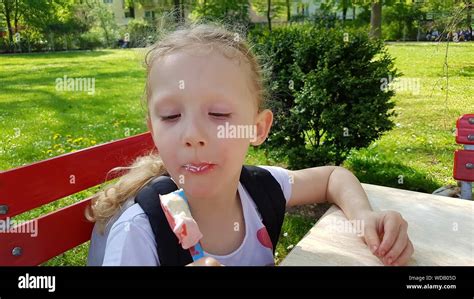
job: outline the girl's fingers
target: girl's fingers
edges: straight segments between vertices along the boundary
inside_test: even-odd
[[[382,219],[383,223],[383,227],[384,235],[381,243],[377,252],[377,256],[384,257],[389,250],[391,249],[397,238],[399,234],[401,222],[400,220],[402,219],[400,214],[395,212],[387,212]]]
[[[406,265],[412,255],[413,255],[414,251],[414,247],[411,241],[409,239],[407,245],[405,248],[398,258],[394,261],[392,265],[395,266],[401,266]]]
[[[364,226],[364,238],[367,245],[373,254],[375,254],[375,253],[378,248],[380,244],[380,242],[376,227],[373,225],[368,224]]]
[[[397,238],[392,247],[385,256],[384,259],[384,263],[389,265],[396,260],[397,260],[400,255],[407,246],[408,242],[408,238],[407,229],[408,225],[405,220],[402,219],[402,222],[399,229],[399,234]]]
[[[185,266],[223,266],[223,265],[219,263],[220,262],[211,257],[203,257],[194,262],[187,265]]]

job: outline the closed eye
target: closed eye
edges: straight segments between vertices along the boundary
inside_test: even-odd
[[[166,121],[174,120],[178,118],[179,116],[180,118],[180,114],[174,114],[176,115],[162,116],[161,115],[161,120]]]
[[[210,111],[209,115],[219,118],[226,118],[230,117],[231,113],[211,113]]]

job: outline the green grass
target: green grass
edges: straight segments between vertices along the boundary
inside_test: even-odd
[[[0,169],[4,170],[42,160],[72,151],[147,131],[140,101],[142,96],[145,76],[140,52],[136,50],[106,50],[92,52],[86,51],[38,54],[2,55],[0,61]],[[431,192],[439,186],[452,182],[452,153],[457,147],[454,141],[453,130],[456,118],[465,113],[473,113],[473,109],[474,43],[449,44],[449,99],[445,102],[443,74],[445,44],[401,43],[388,45],[389,52],[396,58],[396,67],[408,78],[421,78],[421,94],[399,93],[395,97],[398,115],[395,120],[398,126],[366,149],[353,152],[345,164],[364,182],[427,192]],[[287,236],[282,236],[277,247],[277,264],[291,249],[306,233],[316,220],[287,214],[282,230]],[[65,76],[72,78],[95,78],[95,95],[89,95],[85,92],[57,92],[56,79]],[[98,191],[96,187],[44,206],[15,218],[20,220],[32,218],[87,197]],[[87,257],[88,242],[47,262],[46,265],[84,265]],[[276,165],[275,161],[268,159],[262,151],[251,149],[245,163]],[[403,178],[403,184],[398,184],[401,174]]]
[[[3,55],[0,64],[0,82],[0,99],[2,130],[0,153],[0,169],[6,169],[41,160],[77,149],[90,146],[136,134],[145,131],[146,127],[139,99],[143,93],[144,73],[140,66],[141,61],[136,51],[108,51],[86,52],[78,52],[14,55]],[[95,78],[95,95],[89,95],[85,92],[56,92],[56,78],[63,78],[64,74],[70,78]]]
[[[397,116],[394,120],[397,126],[367,148],[358,151],[354,151],[344,165],[353,170],[360,180],[364,182],[430,193],[441,186],[456,183],[452,177],[453,157],[454,150],[461,147],[455,143],[454,131],[457,117],[467,113],[474,113],[474,43],[467,43],[449,44],[448,52],[449,80],[448,98],[446,101],[446,79],[443,69],[446,47],[446,43],[393,43],[388,45],[389,52],[396,60],[395,66],[403,73],[403,78],[420,78],[420,94],[405,91],[396,93],[395,99]]]

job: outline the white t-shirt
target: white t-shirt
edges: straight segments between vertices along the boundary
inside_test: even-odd
[[[117,217],[111,220],[112,225],[107,225],[105,235],[98,234],[95,226],[92,234],[88,260],[88,266],[156,266],[160,265],[155,238],[147,216],[140,206],[131,199],[127,203]],[[213,257],[225,266],[261,266],[274,265],[274,261],[271,240],[256,206],[244,186],[239,181],[238,190],[242,205],[246,232],[242,244],[233,252],[227,255],[214,255],[204,251],[204,256]],[[287,204],[291,196],[292,188],[288,171],[284,168],[272,166],[259,166],[268,170],[280,184]]]

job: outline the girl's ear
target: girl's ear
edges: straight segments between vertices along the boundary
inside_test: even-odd
[[[273,113],[268,109],[266,109],[262,111],[257,115],[256,126],[256,134],[255,138],[252,139],[250,143],[251,145],[256,146],[261,145],[266,139],[270,130],[273,120]]]

